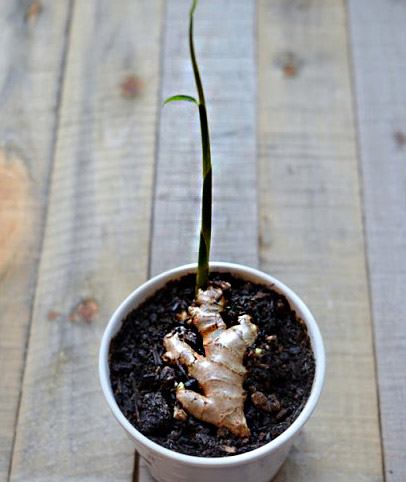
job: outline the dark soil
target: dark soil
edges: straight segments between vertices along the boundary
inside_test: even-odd
[[[176,383],[183,382],[187,388],[200,391],[196,380],[189,378],[186,370],[181,366],[166,366],[161,358],[164,351],[162,342],[164,335],[176,329],[182,333],[185,340],[197,351],[204,355],[200,336],[182,320],[182,313],[192,304],[194,296],[194,276],[188,276],[170,283],[128,316],[124,321],[121,329],[111,343],[109,361],[113,391],[117,402],[123,413],[136,428],[160,445],[185,454],[210,457],[233,455],[249,451],[265,444],[284,432],[298,416],[310,394],[315,368],[314,359],[305,325],[290,308],[286,298],[263,286],[250,283],[221,273],[221,279],[231,283],[232,288],[225,293],[227,303],[222,315],[228,326],[235,323],[239,315],[250,314],[260,331],[255,343],[246,353],[245,364],[248,371],[244,386],[247,392],[245,412],[251,435],[250,439],[241,439],[231,435],[228,431],[214,427],[189,416],[185,422],[173,418]],[[214,275],[212,280],[220,280],[219,275]]]

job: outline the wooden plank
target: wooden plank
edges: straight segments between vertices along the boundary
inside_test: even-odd
[[[405,254],[406,224],[405,212],[406,202],[406,175],[405,164],[406,142],[406,91],[405,87],[406,69],[405,47],[406,43],[406,4],[402,2],[361,1],[349,1],[349,18],[351,27],[355,82],[359,125],[365,215],[373,315],[375,326],[375,336],[386,478],[390,482],[400,482],[406,480],[406,340],[404,290],[406,283],[406,258]]]
[[[221,15],[217,14],[216,0],[207,0],[200,3],[196,12],[195,31],[196,48],[206,94],[211,133],[214,185],[213,233],[211,258],[244,263],[254,266],[258,264],[258,236],[256,178],[256,125],[255,2],[244,0],[227,0],[223,2]],[[153,275],[172,267],[197,260],[197,252],[200,199],[200,176],[201,164],[199,122],[194,106],[172,104],[162,111],[158,143],[158,151],[150,266]],[[189,57],[187,37],[189,0],[168,0],[166,9],[162,80],[162,101],[167,97],[176,93],[196,94]],[[140,482],[152,482],[141,460],[140,467]]]
[[[347,42],[345,9],[342,3],[334,0],[293,1],[277,0],[259,0],[259,37],[260,229],[261,233],[260,256],[262,268],[285,281],[304,298],[316,316],[325,339],[328,360],[326,384],[319,408],[311,422],[304,430],[276,481],[348,482],[383,480],[379,425],[367,277],[364,255],[364,245],[354,122]]]
[[[150,219],[159,74],[159,48],[162,2],[146,0],[123,0],[119,2],[104,0],[91,0],[75,3],[55,158],[43,252],[40,267],[15,448],[10,481],[49,481],[62,480],[111,481],[130,480],[133,462],[133,446],[112,418],[102,397],[96,370],[100,338],[112,310],[147,274]]]
[[[195,35],[197,53],[206,94],[211,132],[214,188],[212,259],[218,259],[256,265],[258,261],[257,236],[256,166],[256,123],[255,100],[256,91],[255,38],[255,2],[244,0],[225,0],[219,13],[216,0],[206,0],[200,3],[196,12]],[[159,138],[151,261],[151,272],[155,274],[172,267],[197,260],[197,252],[201,175],[200,130],[197,111],[194,105],[172,104],[163,109]],[[189,0],[169,0],[167,6],[165,37],[163,57],[162,100],[170,95],[181,93],[195,95],[194,80],[190,64],[187,40]]]
[[[139,465],[139,473],[138,475],[139,477],[137,482],[155,482],[155,481],[150,474],[147,466],[143,459],[141,457]]]
[[[19,399],[34,288],[36,281],[37,267],[43,231],[48,182],[54,146],[54,133],[59,101],[60,82],[64,56],[70,2],[58,2],[46,1],[29,3],[6,0],[1,2],[0,17],[0,225],[0,402],[0,481],[7,481],[11,457]]]

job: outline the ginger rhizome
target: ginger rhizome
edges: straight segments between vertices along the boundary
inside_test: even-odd
[[[235,435],[241,437],[248,437],[250,433],[244,413],[244,403],[246,396],[243,386],[246,370],[243,364],[243,357],[248,347],[253,344],[257,336],[257,328],[248,315],[243,315],[238,318],[238,324],[227,328],[220,314],[224,307],[223,290],[231,288],[228,283],[222,282],[217,287],[209,286],[207,290],[199,290],[194,305],[189,307],[190,321],[197,329],[203,340],[205,356],[198,354],[184,341],[180,339],[178,333],[171,333],[165,336],[164,345],[166,352],[163,356],[164,360],[171,363],[179,363],[187,367],[189,375],[197,380],[204,395],[184,388],[183,384],[178,384],[176,396],[185,411],[201,420],[217,426],[226,428]]]

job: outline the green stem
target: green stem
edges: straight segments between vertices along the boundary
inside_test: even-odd
[[[195,81],[199,99],[199,113],[201,130],[202,148],[202,168],[203,180],[202,193],[201,216],[201,221],[198,262],[198,266],[196,280],[196,290],[206,288],[208,283],[211,236],[212,210],[212,172],[210,142],[207,112],[203,87],[198,66],[194,47],[193,34],[193,22],[194,12],[197,5],[197,0],[194,0],[192,6],[190,13],[189,38],[189,44],[191,59]]]

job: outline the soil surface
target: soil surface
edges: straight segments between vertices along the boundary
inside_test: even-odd
[[[184,321],[186,311],[193,301],[195,276],[190,275],[168,284],[126,318],[121,329],[111,343],[109,361],[113,391],[117,402],[123,413],[136,428],[160,445],[185,454],[212,457],[240,454],[264,445],[285,431],[299,415],[310,393],[315,371],[315,363],[305,325],[290,308],[285,297],[263,286],[251,283],[222,273],[220,279],[231,283],[231,289],[225,292],[226,305],[222,315],[228,327],[235,324],[239,315],[249,314],[259,329],[259,334],[253,346],[246,351],[245,364],[248,371],[244,387],[247,393],[245,412],[251,435],[249,439],[237,438],[224,429],[220,429],[189,416],[184,421],[173,419],[176,396],[176,383],[183,382],[188,389],[200,391],[196,380],[190,378],[183,366],[168,366],[162,360],[164,335],[176,329],[183,334],[183,338],[199,353],[204,354],[200,335]],[[219,281],[221,275],[214,274],[211,279]]]

